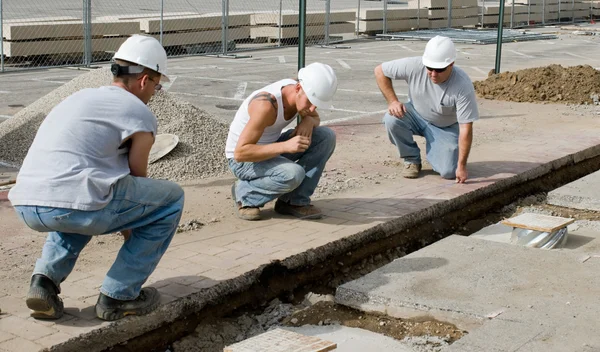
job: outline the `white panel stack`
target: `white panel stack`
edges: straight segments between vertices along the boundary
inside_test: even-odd
[[[429,25],[430,28],[443,28],[448,27],[448,21],[449,7],[451,10],[451,28],[471,27],[475,27],[479,21],[478,19],[479,9],[477,0],[452,0],[450,7],[447,0],[420,0],[420,6],[428,9]],[[416,0],[409,0],[409,6],[416,6],[417,2]]]
[[[297,11],[286,11],[281,14],[272,12],[268,13],[257,13],[251,14],[250,20],[252,27],[250,31],[250,37],[255,40],[267,40],[272,41],[278,39],[281,31],[281,39],[298,39],[298,31],[299,16]],[[330,35],[354,33],[355,29],[354,23],[356,14],[354,10],[344,10],[342,11],[331,11],[329,18],[330,22],[329,31]],[[325,30],[326,12],[308,12],[306,15],[306,37],[312,39],[321,39],[325,37]]]
[[[82,20],[45,18],[42,22],[38,19],[6,20],[3,25],[4,45],[4,54],[8,57],[35,56],[45,55],[76,54],[82,53],[84,45],[84,30]],[[135,21],[119,21],[99,20],[92,23],[92,52],[98,52],[115,51],[126,37],[139,32],[139,24]]]
[[[533,16],[528,16],[528,5],[517,3],[515,3],[514,8],[514,17],[512,14],[513,8],[512,4],[505,4],[504,18],[503,23],[508,26],[511,22],[511,18],[514,25],[523,23],[527,23],[530,19],[533,20]],[[498,23],[499,11],[499,4],[493,5],[485,5],[483,9],[484,13],[483,20],[483,25],[488,26],[497,27]],[[481,24],[481,13],[480,15],[479,21]]]
[[[391,32],[406,31],[414,29],[424,29],[429,28],[429,21],[427,9],[423,8],[417,9],[415,6],[414,8],[392,9],[387,9],[386,20],[386,28],[388,33]],[[359,15],[359,33],[381,33],[383,30],[383,20],[384,14],[382,9],[362,9]]]
[[[163,17],[163,46],[180,46],[222,42],[222,17],[220,13],[212,13],[214,14],[190,15],[186,14],[178,16]],[[228,41],[243,40],[250,38],[250,14],[244,13],[230,13],[228,23]],[[153,36],[158,39],[160,36],[160,17],[138,18],[140,30],[145,33]]]

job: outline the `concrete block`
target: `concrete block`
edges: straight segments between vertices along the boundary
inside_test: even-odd
[[[82,21],[63,21],[61,22],[10,23],[3,25],[3,34],[6,40],[26,40],[48,38],[57,38],[80,37],[84,36]],[[127,22],[94,22],[92,26],[92,36],[117,35],[121,36],[139,33],[139,24],[135,21]]]
[[[45,55],[51,55],[77,53],[81,53],[83,49],[83,39],[74,39],[70,40],[37,41],[11,42],[7,41],[3,42],[5,55],[9,57],[20,56]],[[105,38],[98,38],[92,39],[92,51],[116,51],[125,38],[117,37],[107,37]]]
[[[469,18],[456,18],[458,19],[453,18],[451,22],[451,26],[455,28],[457,27],[461,27],[476,26],[479,22],[479,17],[471,17]],[[429,28],[446,28],[448,25],[448,19],[429,19]]]
[[[129,14],[120,14],[108,16],[102,16],[96,17],[96,20],[106,20],[110,21],[121,20],[135,20],[145,18],[155,18],[160,19],[160,12],[154,13]],[[198,16],[198,12],[192,12],[186,11],[188,12],[163,12],[163,19],[167,18],[176,17],[194,16]]]
[[[274,352],[292,351],[313,352],[324,352],[333,350],[337,348],[337,344],[317,337],[309,336],[290,331],[277,328],[246,340],[224,348],[223,352],[251,352],[255,351]]]
[[[526,14],[515,14],[513,17],[513,23],[517,23],[526,22],[530,20],[535,21],[536,16],[529,16]],[[484,24],[497,24],[498,22],[498,15],[485,15],[484,18]],[[509,24],[511,20],[511,16],[509,15],[505,15],[504,18],[504,22],[505,24]],[[541,21],[541,16],[539,16],[539,17]]]
[[[505,225],[516,228],[528,229],[545,232],[553,232],[566,226],[574,222],[575,220],[570,218],[566,218],[534,213],[524,213],[512,218],[503,220],[502,223]]]
[[[452,18],[460,18],[477,16],[479,13],[479,7],[471,7],[469,8],[461,8],[453,9],[451,14]],[[444,18],[448,18],[448,9],[431,9],[427,12],[429,12],[429,19]]]
[[[171,17],[172,18],[163,19],[163,31],[167,32],[189,30],[197,31],[207,29],[221,29],[222,16],[215,14],[213,15],[203,15]],[[160,33],[160,18],[139,19],[139,30],[148,33]],[[228,22],[230,27],[245,26],[250,25],[250,14],[230,14]]]
[[[448,8],[448,0],[420,0],[420,7],[431,8]],[[452,8],[471,7],[478,7],[478,3],[477,0],[452,0]],[[418,2],[415,0],[409,0],[409,6],[416,4]]]
[[[428,13],[426,8],[408,8],[404,9],[388,9],[386,18],[389,20],[392,19],[401,19],[421,17],[427,17]],[[384,16],[383,15],[383,9],[362,9],[359,16],[361,20],[382,20]]]
[[[163,45],[168,46],[187,45],[200,44],[216,42],[221,42],[222,30],[204,30],[206,31],[194,32],[172,33],[167,33],[163,34]],[[230,28],[228,31],[228,40],[238,40],[250,38],[250,27],[239,27],[237,28]],[[159,39],[160,35],[158,34],[152,34],[153,37]]]
[[[600,171],[597,171],[580,179],[556,189],[548,193],[547,202],[549,204],[571,208],[596,211],[600,211]]]
[[[297,26],[299,22],[298,12],[294,11],[284,11],[280,17],[279,12],[260,13],[250,14],[250,21],[251,25],[268,25]],[[354,21],[356,17],[356,11],[330,11],[330,23]],[[307,12],[306,17],[306,25],[325,24],[326,15],[324,11],[320,12]]]
[[[250,32],[250,37],[254,39],[259,38],[278,38],[280,29],[277,27],[251,27]],[[331,24],[329,29],[331,35],[345,33],[353,33],[355,30],[355,25],[352,23],[334,23],[336,24]],[[316,37],[325,35],[325,27],[317,25],[315,26],[307,26],[306,31],[307,37]],[[282,39],[297,38],[298,36],[298,27],[281,27],[281,33]]]
[[[535,337],[540,332],[534,327],[547,326],[562,330],[562,323],[566,320],[576,322],[576,325],[600,329],[597,312],[593,302],[600,293],[600,283],[597,279],[600,262],[591,259],[583,263],[579,260],[581,253],[569,251],[545,251],[461,236],[450,236],[418,251],[396,260],[357,280],[341,285],[336,291],[336,302],[358,309],[369,311],[371,307],[385,313],[412,312],[412,316],[422,316],[443,319],[469,330],[469,336],[479,343],[487,341],[492,349],[478,349],[503,351],[516,350],[522,344]],[[600,338],[596,335],[591,335],[578,343],[594,343]],[[478,318],[481,328],[474,324]],[[575,350],[567,347],[562,346],[563,350]]]
[[[416,18],[412,19],[392,20],[388,20],[386,24],[388,32],[403,31],[410,30],[417,27],[422,29],[429,27],[429,20],[426,16],[418,20]],[[363,33],[366,32],[375,32],[383,30],[383,21],[379,20],[380,21],[359,21],[359,32]]]

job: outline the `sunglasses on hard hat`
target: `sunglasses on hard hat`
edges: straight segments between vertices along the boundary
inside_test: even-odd
[[[448,67],[440,68],[435,68],[427,67],[426,65],[426,69],[431,72],[431,71],[435,71],[437,73],[442,73],[446,71]]]

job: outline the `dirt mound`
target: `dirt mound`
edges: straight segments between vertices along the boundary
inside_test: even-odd
[[[167,179],[177,181],[219,176],[228,172],[224,154],[225,143],[228,132],[228,126],[219,121],[205,111],[200,109],[165,92],[158,92],[149,103],[149,107],[158,118],[158,133],[170,133],[178,135],[180,141],[177,147],[168,155],[149,166],[149,177]],[[0,162],[16,166],[21,165],[40,125],[52,108],[72,94],[84,88],[94,88],[111,84],[112,76],[108,69],[99,69],[79,76],[34,102],[0,125]]]
[[[526,69],[513,72],[503,72],[499,74],[491,74],[486,80],[474,82],[475,89],[479,97],[489,99],[522,102],[550,102],[554,103],[597,104],[600,91],[600,72],[589,65],[582,65],[564,68],[560,65],[550,65],[550,66]]]

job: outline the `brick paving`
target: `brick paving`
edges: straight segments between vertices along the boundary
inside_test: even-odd
[[[233,218],[193,231],[177,234],[157,269],[147,283],[158,287],[162,294],[164,304],[215,285],[221,281],[239,276],[273,260],[280,260],[352,235],[390,220],[428,207],[439,202],[459,196],[531,169],[539,165],[599,144],[600,140],[595,131],[575,124],[565,125],[560,132],[554,127],[541,124],[535,134],[524,140],[508,140],[478,145],[472,150],[469,167],[471,179],[469,183],[460,185],[430,173],[418,179],[381,180],[380,184],[318,200],[314,203],[323,209],[327,217],[317,221],[304,221],[286,217],[273,217],[259,222],[247,222]],[[103,259],[106,265],[102,267],[85,267],[81,264],[62,286],[66,315],[58,321],[37,321],[29,317],[24,301],[24,292],[7,289],[8,282],[0,284],[0,351],[35,351],[55,345],[110,324],[94,317],[93,309],[101,280],[117,252],[111,250],[85,254]],[[1,246],[4,253],[20,246],[24,241],[32,240],[31,246],[42,247],[38,237],[23,234],[20,242],[5,236]],[[577,138],[565,139],[564,135],[577,135]],[[5,202],[0,202],[0,206],[10,206]],[[0,192],[0,198],[5,197],[5,192]]]

